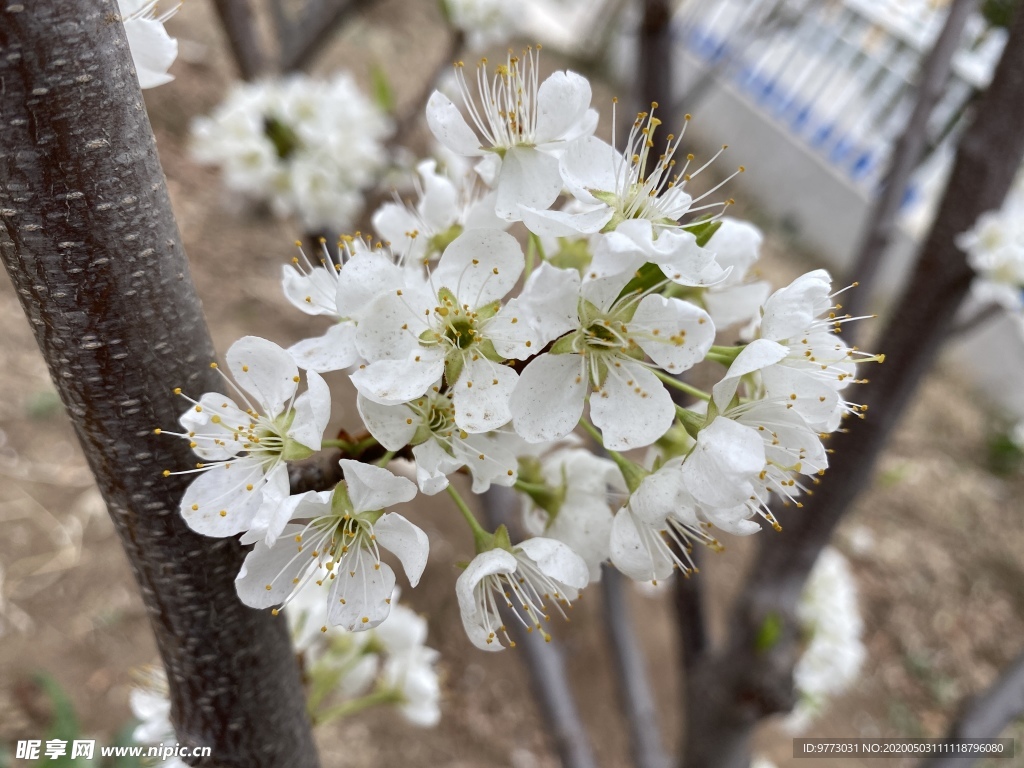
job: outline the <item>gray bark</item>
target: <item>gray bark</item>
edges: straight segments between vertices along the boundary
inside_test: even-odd
[[[835,451],[829,473],[802,510],[789,510],[783,520],[784,532],[766,536],[734,614],[726,647],[696,671],[688,700],[703,702],[687,711],[685,768],[745,768],[750,762],[749,744],[754,727],[762,717],[790,709],[794,701],[792,672],[800,650],[795,608],[806,579],[820,552],[859,491],[869,484],[876,460],[946,338],[954,316],[969,288],[973,274],[953,239],[971,227],[981,213],[1000,207],[1024,154],[1024,14],[1019,8],[994,78],[960,144],[948,186],[907,287],[881,337],[880,350],[887,354],[887,363],[871,370],[871,383],[850,394],[870,405],[866,420],[848,425],[850,430],[834,434],[829,444]],[[758,637],[768,621],[778,628],[778,640],[758,650]]]
[[[928,137],[927,132],[928,121],[948,82],[953,57],[957,50],[967,19],[977,5],[977,0],[953,0],[945,24],[930,53],[922,64],[914,108],[900,137],[894,147],[881,191],[866,217],[863,233],[853,263],[850,280],[859,282],[858,289],[849,293],[845,302],[847,311],[856,316],[863,314],[869,305],[879,268],[897,227],[900,209],[907,186],[924,153]]]
[[[372,0],[308,0],[301,12],[299,20],[290,24],[287,29],[278,29],[281,42],[279,69],[282,73],[305,69],[315,57],[329,42],[336,28],[350,16],[368,6]]]
[[[197,395],[220,386],[208,364],[215,356],[173,216],[149,121],[114,0],[51,0],[32,4],[4,3],[0,16],[0,253],[104,498],[140,588],[169,678],[173,720],[182,745],[212,747],[212,756],[200,765],[241,767],[318,766],[296,664],[283,619],[246,608],[236,598],[233,581],[246,551],[233,539],[209,539],[190,532],[178,512],[178,502],[190,476],[161,477],[162,469],[185,469],[195,462],[185,441],[153,434],[154,427],[175,427],[182,401],[171,394],[173,385]]]

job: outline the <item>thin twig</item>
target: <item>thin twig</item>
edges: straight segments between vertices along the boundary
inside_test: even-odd
[[[519,621],[509,620],[507,624],[518,649],[522,654],[529,672],[533,689],[543,711],[564,768],[597,768],[596,760],[572,693],[571,685],[567,675],[563,649],[553,640],[546,642],[538,632],[528,633]],[[481,498],[485,518],[490,527],[496,528],[500,523],[512,527],[517,506],[515,493],[507,488],[493,486]]]
[[[1007,314],[1006,308],[997,303],[989,303],[980,308],[973,314],[959,321],[949,329],[949,340],[961,337],[976,330],[991,321]]]
[[[293,22],[288,30],[281,33],[281,50],[279,64],[280,71],[287,72],[305,69],[319,52],[330,40],[336,28],[349,17],[360,11],[369,4],[370,0],[309,0],[306,8],[297,22]]]
[[[234,60],[241,76],[244,80],[251,81],[264,74],[267,68],[268,60],[256,26],[254,12],[249,0],[214,0],[214,5],[228,40]]]
[[[624,590],[624,578],[615,568],[606,565],[602,567],[603,622],[612,653],[632,744],[632,754],[637,768],[667,768],[671,763],[663,744],[658,722],[658,709],[649,685],[647,671],[642,650],[634,633]]]
[[[1024,715],[1024,653],[1021,653],[1001,674],[999,678],[984,692],[975,698],[951,726],[946,738],[951,740],[968,739],[985,739],[998,737],[1011,722]],[[935,755],[923,761],[918,768],[967,768],[977,760],[967,761],[960,754]],[[978,759],[985,756],[979,753]]]
[[[935,107],[944,93],[950,75],[952,60],[958,48],[967,19],[977,5],[977,0],[953,0],[942,30],[921,68],[914,107],[905,127],[894,147],[882,187],[865,219],[866,224],[852,264],[850,280],[859,282],[858,290],[850,292],[845,303],[847,311],[855,316],[863,315],[870,302],[880,265],[897,228],[899,213],[907,186],[925,151],[928,138],[928,124]],[[857,329],[851,329],[852,338],[857,335]]]

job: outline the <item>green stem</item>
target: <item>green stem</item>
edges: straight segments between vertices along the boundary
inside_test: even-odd
[[[581,419],[580,424],[605,451],[610,458],[616,463],[622,474],[631,494],[635,491],[648,472],[640,466],[626,458],[616,451],[604,448],[602,436],[598,430],[586,420]]]
[[[339,718],[347,717],[366,709],[374,706],[400,703],[404,700],[400,692],[392,689],[380,689],[365,696],[341,703],[318,714],[312,718],[315,725],[320,725]]]
[[[711,401],[711,395],[702,390],[676,378],[662,371],[655,369],[651,369],[654,374],[666,384],[699,399],[706,401]]]
[[[397,452],[395,451],[389,451],[382,457],[376,462],[376,466],[380,467],[385,468],[395,456]]]
[[[536,255],[536,245],[535,245],[532,233],[529,239],[528,239],[525,257],[524,280],[528,280],[533,271]]]
[[[369,436],[356,442],[348,441],[340,439],[326,439],[321,442],[323,448],[337,448],[341,450],[349,456],[354,458],[359,456],[368,449],[378,444],[376,438]]]
[[[740,353],[745,349],[745,345],[737,346],[726,346],[712,345],[705,359],[709,359],[728,367],[732,364]]]
[[[447,488],[448,493],[455,503],[460,512],[473,532],[474,538],[478,552],[490,548],[493,535],[485,530],[479,523],[466,503],[462,498],[453,485],[449,484]]]
[[[542,242],[539,236],[533,233],[530,233],[530,241],[534,246],[542,262],[547,260]]]
[[[516,489],[528,494],[536,494],[550,492],[551,489],[544,483],[532,483],[520,480],[517,480],[514,485]]]

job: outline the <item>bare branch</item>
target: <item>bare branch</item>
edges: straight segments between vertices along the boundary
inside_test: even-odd
[[[1024,652],[1006,668],[992,686],[972,701],[951,727],[947,735],[947,739],[981,739],[998,737],[1009,724],[1024,714]],[[919,768],[966,768],[977,761],[966,761],[963,756],[937,755],[923,761]]]
[[[921,68],[914,107],[905,127],[894,147],[880,193],[866,216],[863,233],[853,263],[850,280],[859,282],[858,290],[849,293],[846,309],[854,316],[863,315],[869,305],[879,268],[897,227],[899,214],[906,188],[925,151],[929,119],[943,94],[950,75],[952,60],[958,48],[967,19],[977,5],[977,0],[953,0],[942,30]]]
[[[284,621],[240,604],[233,583],[246,552],[235,539],[209,539],[189,531],[177,509],[189,476],[161,477],[162,469],[185,469],[195,461],[184,441],[153,434],[155,427],[176,425],[181,405],[169,389],[176,384],[195,394],[219,388],[219,379],[208,366],[215,355],[173,216],[149,121],[114,0],[54,0],[29,6],[10,3],[0,8],[0,204],[0,253],[99,486],[143,596],[169,680],[173,722],[182,745],[211,748],[213,757],[198,765],[240,768],[314,767],[318,765],[297,667]]]
[[[243,80],[252,81],[265,72],[268,64],[267,56],[256,25],[253,9],[249,0],[214,0],[214,6],[226,34],[233,57]]]
[[[507,625],[519,651],[523,653],[536,697],[539,701],[564,768],[597,768],[597,764],[583,723],[573,697],[571,685],[566,672],[564,653],[556,641],[545,642],[541,635],[535,632],[528,633],[519,620],[508,620]],[[493,485],[490,490],[480,497],[486,521],[493,528],[504,523],[511,528],[517,508],[517,498],[514,491]]]
[[[325,45],[329,42],[337,27],[350,17],[369,5],[372,0],[308,0],[300,19],[292,23],[288,30],[278,30],[281,41],[281,51],[279,65],[280,71],[287,72],[305,69]]]
[[[785,531],[777,536],[766,536],[733,616],[727,648],[696,670],[693,684],[704,705],[687,712],[687,747],[683,765],[687,768],[745,768],[749,762],[749,743],[753,728],[761,718],[793,706],[792,672],[799,655],[799,634],[795,611],[802,588],[815,561],[858,492],[868,485],[879,454],[947,337],[953,319],[974,275],[954,242],[956,235],[970,228],[981,213],[1000,206],[1024,157],[1024,25],[1024,10],[1018,8],[1006,48],[990,85],[961,141],[950,180],[907,288],[883,334],[881,348],[888,355],[887,363],[872,371],[871,383],[861,390],[870,409],[867,420],[832,436],[831,445],[835,452],[829,474],[803,510],[795,510],[784,517]],[[763,629],[771,624],[773,641],[766,648]]]
[[[604,602],[603,621],[611,649],[632,743],[632,754],[637,768],[667,768],[671,763],[663,744],[658,724],[657,709],[649,684],[643,652],[637,641],[624,592],[624,578],[615,568],[605,565],[602,569],[602,591]]]

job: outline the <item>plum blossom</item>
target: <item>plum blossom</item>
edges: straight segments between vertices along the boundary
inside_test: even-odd
[[[578,425],[591,387],[591,419],[602,432],[606,448],[620,450],[650,445],[671,427],[676,410],[665,388],[651,369],[655,368],[677,373],[687,370],[702,359],[714,340],[714,328],[706,312],[690,303],[653,294],[619,296],[629,279],[628,274],[613,278],[584,282],[577,296],[567,289],[549,305],[577,306],[573,332],[559,339],[551,351],[538,356],[525,368],[509,403],[516,431],[530,442],[557,439],[567,434]],[[654,364],[643,362],[648,355]]]
[[[191,448],[201,460],[194,471],[199,473],[182,498],[180,509],[185,521],[196,532],[210,536],[227,537],[245,531],[256,531],[273,540],[280,528],[275,522],[280,504],[289,494],[287,462],[309,457],[321,447],[321,439],[330,416],[331,400],[328,386],[316,372],[307,373],[308,391],[296,396],[301,377],[290,355],[271,341],[249,335],[232,344],[225,358],[236,384],[224,377],[243,404],[219,393],[205,393],[197,402],[174,390],[194,404],[179,420],[186,432],[173,434],[189,439]]]
[[[174,80],[168,71],[178,54],[178,42],[167,33],[164,25],[180,8],[180,1],[167,10],[158,13],[159,0],[118,0],[118,5],[140,87],[147,90]]]
[[[471,434],[457,427],[452,391],[441,392],[439,381],[423,396],[407,403],[391,406],[378,404],[360,394],[357,399],[359,413],[368,430],[387,450],[398,451],[410,444],[416,464],[417,483],[424,494],[433,495],[448,487],[448,475],[465,466],[473,476],[473,493],[484,493],[492,483],[510,487],[516,480],[517,463],[515,449],[520,441],[515,435],[498,432],[486,434]]]
[[[427,103],[427,122],[435,138],[448,149],[461,156],[483,158],[477,167],[481,175],[497,192],[495,210],[498,216],[510,221],[520,220],[519,205],[540,209],[547,208],[556,200],[563,187],[557,155],[572,139],[593,133],[597,120],[597,113],[590,108],[591,87],[585,78],[571,71],[556,72],[539,84],[534,49],[529,49],[522,58],[509,54],[506,63],[498,66],[492,80],[488,73],[486,58],[477,66],[477,100],[471,94],[460,63],[456,68],[461,97],[472,123],[472,127],[454,103],[438,90],[434,92]]]
[[[359,325],[356,339],[357,347],[368,363],[352,374],[352,382],[367,399],[389,406],[420,398],[441,376],[452,391],[456,425],[472,434],[496,429],[509,421],[508,398],[519,376],[503,362],[508,358],[523,359],[539,348],[540,329],[528,323],[517,323],[514,306],[501,309],[500,300],[515,286],[525,266],[522,251],[512,236],[497,230],[469,230],[453,240],[428,278],[379,296],[366,310],[374,322]]]
[[[392,568],[380,560],[380,548],[389,550],[399,559],[412,586],[417,584],[425,566],[429,544],[426,533],[399,514],[382,510],[416,496],[416,485],[381,468],[343,458],[340,462],[346,479],[332,491],[312,492],[290,497],[281,507],[288,520],[279,538],[272,545],[260,540],[248,555],[235,582],[241,602],[258,609],[285,605],[309,581],[327,587],[327,622],[353,632],[373,628],[387,618],[396,578]],[[243,541],[253,541],[254,537],[243,537]]]
[[[589,570],[585,561],[562,542],[540,537],[525,540],[513,548],[493,548],[480,553],[472,560],[455,584],[464,628],[471,642],[481,650],[498,651],[503,649],[502,638],[508,646],[514,647],[499,610],[499,601],[530,631],[537,629],[546,639],[550,639],[541,622],[550,619],[547,603],[551,603],[562,614],[589,581]]]

